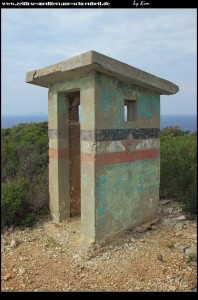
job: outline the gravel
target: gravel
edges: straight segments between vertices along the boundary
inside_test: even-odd
[[[167,200],[162,202],[158,221],[127,231],[116,240],[112,240],[107,244],[92,244],[86,252],[79,249],[80,239],[80,218],[74,218],[60,224],[52,224],[50,217],[39,223],[33,228],[22,230],[18,228],[7,229],[2,232],[2,260],[1,285],[2,291],[127,291],[196,291],[197,287],[196,237],[197,226],[195,221],[185,219],[180,204]]]

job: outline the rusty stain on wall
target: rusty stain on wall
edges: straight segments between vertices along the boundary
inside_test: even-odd
[[[74,92],[67,95],[69,102],[69,116],[68,114],[69,120],[69,157],[69,176],[70,198],[70,216],[80,215],[81,205],[81,193],[80,174],[81,170],[80,165],[81,167],[80,158],[80,129],[79,116],[80,96],[80,92]]]

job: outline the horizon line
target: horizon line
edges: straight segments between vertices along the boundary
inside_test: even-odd
[[[38,115],[43,116],[48,116],[48,113],[27,113],[25,114],[1,114],[1,117],[12,116],[40,116]],[[160,113],[160,116],[164,115],[175,116],[197,116],[196,112],[195,114],[190,113],[188,115],[187,113],[179,114]]]

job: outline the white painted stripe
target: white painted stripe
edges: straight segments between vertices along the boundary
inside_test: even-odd
[[[135,140],[129,141],[131,140],[115,141],[102,141],[94,143],[91,141],[81,141],[81,152],[84,153],[91,153],[95,152],[100,153],[113,153],[118,152],[131,151],[145,149],[158,149],[160,145],[160,141],[157,137],[152,139],[147,139]]]
[[[137,150],[142,149],[146,149],[159,148],[160,145],[159,144],[160,140],[156,138],[152,138],[154,139],[148,139],[138,140],[138,145],[137,143],[136,148]]]

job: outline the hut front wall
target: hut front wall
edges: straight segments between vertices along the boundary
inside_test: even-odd
[[[77,91],[80,91],[80,125],[81,135],[91,132],[95,131],[95,72],[82,75],[74,78],[61,81],[51,85],[49,88],[48,112],[49,140],[49,181],[50,203],[50,208],[53,219],[56,223],[64,220],[70,217],[70,204],[69,181],[69,159],[70,155],[69,150],[68,113],[69,104],[67,95]],[[95,240],[95,177],[94,148],[90,149],[89,156],[90,154],[88,163],[86,157],[87,153],[83,153],[83,140],[80,136],[81,150],[81,174],[80,178],[81,184],[81,222],[82,234],[90,240]],[[94,146],[95,140],[94,134],[90,138],[90,143]]]

